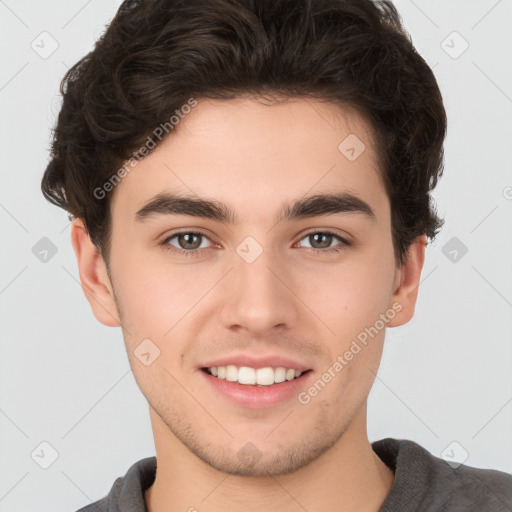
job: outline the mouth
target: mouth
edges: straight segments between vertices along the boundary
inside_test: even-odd
[[[278,367],[273,367],[255,368],[244,366],[238,367],[234,365],[226,365],[228,366],[208,367],[204,367],[200,370],[217,379],[251,387],[264,387],[275,386],[300,379],[305,375],[311,372],[311,369],[305,370],[297,370],[292,368]]]

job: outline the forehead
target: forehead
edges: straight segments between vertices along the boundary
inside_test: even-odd
[[[215,198],[239,213],[236,218],[260,219],[273,217],[284,201],[291,201],[303,196],[318,193],[351,192],[373,205],[377,215],[385,215],[388,206],[370,125],[355,110],[312,99],[290,99],[275,104],[250,98],[239,98],[232,100],[215,100],[198,98],[196,106],[180,119],[172,132],[152,153],[140,160],[115,188],[111,200],[112,213],[135,221],[135,214],[154,196],[165,191]]]

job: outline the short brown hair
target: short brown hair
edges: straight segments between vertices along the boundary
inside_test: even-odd
[[[371,123],[391,209],[392,235],[396,262],[403,263],[407,250],[416,237],[424,234],[433,239],[444,222],[437,215],[430,193],[443,171],[443,143],[446,133],[446,115],[440,91],[433,72],[415,49],[396,9],[390,1],[344,0],[126,0],[93,50],[68,70],[61,83],[63,102],[53,136],[50,161],[42,179],[42,192],[48,200],[68,211],[71,216],[83,219],[91,238],[108,264],[112,224],[108,197],[99,200],[94,193],[141,147],[159,123],[165,123],[190,97],[228,99],[247,94],[321,98],[336,103],[354,106]]]

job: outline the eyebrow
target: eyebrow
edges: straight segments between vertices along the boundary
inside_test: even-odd
[[[151,198],[147,204],[137,211],[134,219],[138,222],[142,222],[154,216],[163,215],[186,215],[213,220],[228,224],[236,224],[238,220],[236,213],[225,204],[214,199],[209,199],[185,195],[162,192]],[[298,199],[291,203],[284,203],[278,216],[274,219],[274,223],[288,222],[311,217],[335,214],[355,213],[364,215],[373,222],[377,221],[374,211],[368,203],[355,195],[346,192],[335,194],[318,194]]]

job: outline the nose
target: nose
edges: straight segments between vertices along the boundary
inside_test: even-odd
[[[296,323],[298,318],[300,301],[294,285],[291,273],[284,263],[275,258],[270,250],[265,249],[253,262],[235,253],[234,265],[225,284],[225,298],[222,308],[221,316],[224,326],[229,329],[243,329],[254,335],[264,334],[270,330],[292,328]]]

